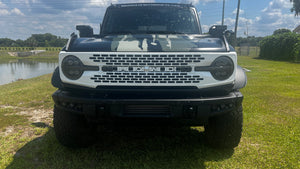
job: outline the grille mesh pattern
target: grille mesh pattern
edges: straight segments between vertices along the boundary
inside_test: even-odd
[[[187,73],[180,73],[176,72],[164,73],[153,72],[151,73],[147,72],[143,73],[133,73],[127,72],[129,73],[119,72],[109,72],[104,75],[93,75],[95,76],[90,79],[96,81],[94,82],[105,83],[144,83],[159,84],[157,83],[163,84],[167,83],[168,84],[175,84],[175,83],[180,84],[197,83],[201,83],[199,82],[204,79],[198,75],[194,75],[192,76]]]
[[[89,79],[93,80],[96,83],[123,84],[174,84],[192,84],[199,83],[204,79],[198,75],[194,75],[188,72],[192,70],[192,69],[187,72],[182,68],[189,67],[189,63],[190,64],[200,63],[205,58],[198,54],[94,54],[89,59],[96,63],[99,62],[104,67],[114,67],[115,69],[108,71],[102,71],[101,74],[95,75]],[[131,70],[126,72],[114,70],[119,66],[130,67],[138,66],[141,67],[159,67],[163,68],[165,67],[172,66],[177,68],[177,70],[173,72],[161,71],[153,71],[151,72],[147,71],[143,71],[135,72]]]
[[[95,62],[99,62],[112,66],[112,65],[119,66],[164,66],[162,65],[169,66],[181,66],[188,65],[188,63],[200,63],[200,61],[205,59],[198,54],[192,55],[194,54],[141,54],[94,54],[93,57],[89,57],[89,59],[93,60]]]

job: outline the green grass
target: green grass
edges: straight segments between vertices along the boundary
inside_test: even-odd
[[[0,63],[3,62],[15,61],[19,59],[27,59],[39,61],[45,61],[54,62],[58,61],[58,57],[59,51],[46,51],[42,53],[39,53],[39,54],[26,57],[20,57],[10,56],[8,53],[9,51],[0,50]]]
[[[34,124],[23,115],[15,114],[24,109],[51,109],[52,103],[50,96],[55,90],[50,84],[50,75],[22,81],[0,86],[0,124],[3,124],[0,131],[9,126],[15,126],[15,132],[0,137],[0,168],[106,168],[110,169],[119,168],[156,168],[170,169],[179,168],[283,168],[300,168],[300,85],[300,64],[260,60],[249,57],[239,57],[239,65],[252,71],[247,73],[248,79],[248,85],[241,90],[244,95],[244,126],[242,139],[240,145],[234,149],[216,150],[205,146],[203,142],[203,128],[199,127],[189,128],[161,128],[157,127],[147,128],[124,128],[112,131],[108,129],[99,133],[98,143],[90,148],[74,150],[63,147],[57,141],[51,124],[43,121]]]
[[[1,120],[0,127],[0,131],[5,129],[5,127],[7,127],[13,125],[20,125],[25,124],[23,123],[27,121],[25,117],[21,117],[12,113],[12,112],[16,112],[12,109],[8,108],[2,109],[4,108],[0,108],[0,122]]]
[[[17,107],[18,108],[33,108],[48,109],[52,107],[53,105],[51,95],[55,90],[55,88],[51,86],[51,81],[50,83],[51,75],[44,75],[46,76],[41,76],[33,79],[23,80],[18,81],[13,83],[4,85],[0,85],[0,105]]]

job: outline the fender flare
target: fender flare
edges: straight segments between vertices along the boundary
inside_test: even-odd
[[[61,89],[63,88],[62,82],[60,76],[59,67],[56,67],[53,73],[51,80],[51,84],[55,87]]]
[[[233,89],[240,89],[245,87],[247,83],[247,77],[245,72],[242,67],[241,68],[238,64],[235,77],[235,81]]]

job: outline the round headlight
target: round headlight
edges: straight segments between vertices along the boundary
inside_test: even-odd
[[[72,80],[76,80],[80,78],[82,75],[84,71],[83,69],[83,65],[79,58],[78,58],[75,56],[70,55],[68,56],[67,56],[63,59],[61,67],[62,69],[63,74],[68,78]]]
[[[212,68],[211,72],[213,77],[217,80],[225,80],[229,78],[233,73],[234,69],[234,65],[233,60],[226,56],[222,56],[220,57],[219,57],[213,62],[211,66]]]

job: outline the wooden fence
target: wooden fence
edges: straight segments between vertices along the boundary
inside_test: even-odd
[[[249,56],[258,57],[260,52],[260,48],[259,47],[247,46],[243,46],[239,47],[236,47],[235,49],[237,53],[237,55],[242,56]]]

